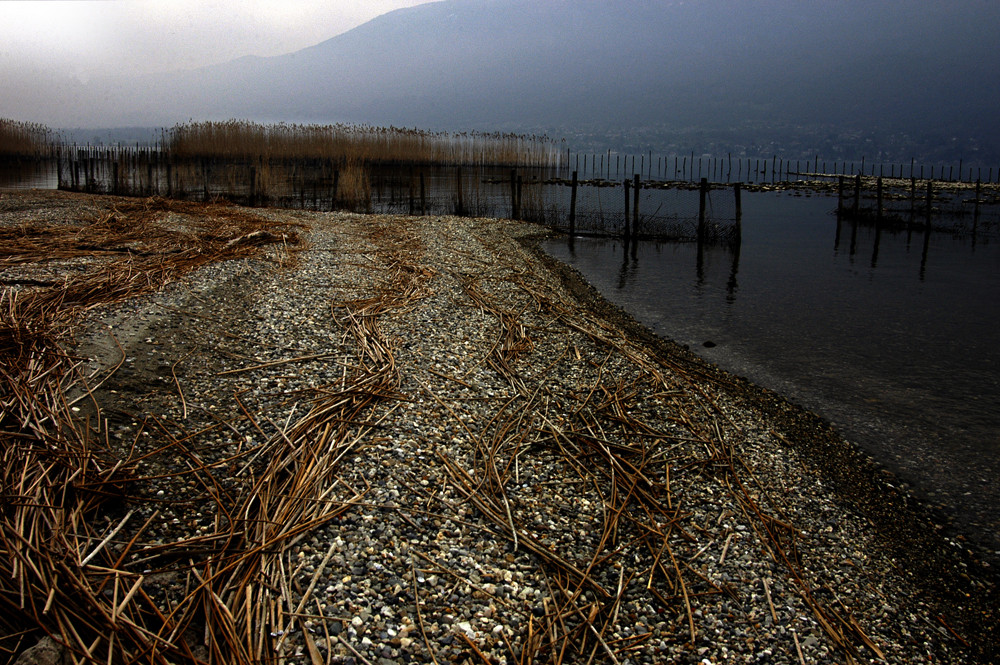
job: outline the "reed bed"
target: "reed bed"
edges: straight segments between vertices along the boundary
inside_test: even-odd
[[[164,149],[180,159],[263,160],[331,160],[337,163],[426,165],[556,166],[562,154],[560,144],[545,136],[472,132],[450,133],[391,127],[339,124],[332,125],[260,124],[247,121],[230,120],[223,122],[193,122],[174,126],[164,134]]]
[[[38,157],[50,154],[53,141],[53,135],[52,130],[42,124],[26,122],[5,118],[0,118],[0,158],[13,158]]]

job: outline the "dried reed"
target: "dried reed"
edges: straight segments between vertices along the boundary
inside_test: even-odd
[[[37,157],[50,152],[53,139],[52,130],[42,124],[16,121],[8,118],[0,118],[0,157],[8,158],[29,157]]]
[[[264,125],[245,121],[232,120],[224,122],[194,122],[175,126],[166,134],[165,149],[176,158],[214,158],[226,160],[288,160],[303,159],[330,160],[340,164],[424,164],[443,165],[470,164],[546,166],[555,164],[563,153],[558,144],[546,136],[472,132],[454,133],[432,132],[415,129],[338,124],[334,125]]]
[[[133,459],[110,446],[107,432],[100,425],[81,420],[69,396],[76,393],[87,399],[91,389],[78,361],[63,351],[64,342],[81,310],[148,292],[206,263],[248,255],[263,243],[296,244],[294,227],[261,220],[233,207],[205,206],[151,200],[119,206],[88,224],[4,228],[5,250],[0,260],[7,265],[87,256],[93,259],[91,271],[36,288],[0,290],[0,637],[0,653],[12,657],[43,635],[50,635],[78,662],[196,662],[200,660],[179,634],[195,618],[189,614],[164,613],[144,584],[145,574],[127,563],[155,512],[142,524],[132,524],[136,509],[122,515],[122,503],[142,480]],[[211,537],[175,543],[173,553],[200,549],[221,552],[217,559],[230,565],[217,539]],[[187,606],[199,603],[200,616],[210,615],[215,606],[201,594],[192,591]],[[216,490],[209,469],[196,467],[195,474],[206,489]],[[165,222],[166,213],[189,216],[187,228]],[[211,556],[198,574],[216,580]],[[214,662],[228,662],[229,649]],[[221,540],[235,540],[238,533]]]

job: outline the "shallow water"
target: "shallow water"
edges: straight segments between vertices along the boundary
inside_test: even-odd
[[[745,198],[741,246],[699,248],[696,243],[634,243],[627,248],[618,240],[579,238],[547,242],[546,251],[578,269],[603,294],[660,335],[691,347],[706,359],[780,393],[828,419],[849,438],[908,483],[918,495],[944,511],[969,536],[1000,557],[1000,240],[977,233],[949,234],[882,230],[836,222],[836,198],[753,193]]]
[[[0,165],[0,190],[7,189],[55,189],[58,183],[56,170],[50,162],[46,161],[35,163],[28,161],[22,164],[14,165]]]

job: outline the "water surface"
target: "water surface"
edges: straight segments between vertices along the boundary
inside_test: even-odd
[[[968,535],[1000,556],[1000,242],[981,233],[924,233],[922,229],[893,231],[836,222],[834,198],[764,193],[747,195],[739,247],[701,247],[694,243],[624,243],[611,239],[575,238],[548,242],[544,249],[578,269],[603,294],[662,336],[690,346],[706,359],[780,393],[827,418],[878,461],[901,476],[922,498],[942,507]]]

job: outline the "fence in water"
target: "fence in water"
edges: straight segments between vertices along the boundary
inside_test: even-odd
[[[127,196],[157,196],[201,200],[230,200],[237,204],[411,215],[460,215],[524,219],[579,234],[685,239],[695,240],[699,235],[724,235],[739,216],[733,186],[631,178],[615,181],[598,178],[580,179],[563,167],[456,165],[345,164],[322,159],[218,160],[173,158],[166,152],[149,149],[104,150],[96,148],[62,150],[56,160],[56,178],[59,189]]]
[[[817,177],[855,176],[926,180],[969,183],[1000,184],[1000,167],[985,167],[980,164],[966,164],[962,159],[953,164],[925,164],[912,159],[908,162],[888,162],[865,160],[821,160],[818,155],[811,159],[785,159],[777,156],[761,157],[732,156],[716,157],[691,153],[687,155],[658,156],[651,151],[645,155],[607,153],[567,153],[564,162],[570,168],[587,177],[617,179],[638,173],[642,179],[697,182],[703,177],[717,183],[743,182],[763,185],[812,180]]]
[[[987,237],[1000,235],[1000,186],[979,182],[937,181],[899,178],[865,177],[858,175],[851,178],[837,176],[837,213],[839,217],[882,226],[922,227],[928,230]]]
[[[956,170],[940,166],[855,164],[744,159],[599,155],[565,155],[559,167],[519,166],[342,163],[321,159],[211,159],[179,158],[157,148],[106,146],[60,146],[54,155],[19,161],[0,170],[0,183],[21,182],[20,186],[57,187],[65,190],[128,196],[158,196],[196,200],[230,200],[236,204],[415,215],[462,215],[525,219],[579,235],[602,235],[685,240],[726,239],[738,232],[742,192],[790,190],[794,193],[839,195],[837,207],[843,215],[877,223],[928,223],[938,230],[959,231],[975,226],[979,233],[989,233],[1000,224],[1000,186],[992,182],[920,179],[919,173],[945,175]],[[860,172],[887,172],[896,177],[860,176]],[[976,170],[959,165],[959,171],[972,178]],[[986,177],[1000,176],[1000,170],[986,169]],[[916,176],[900,178],[900,172]]]

